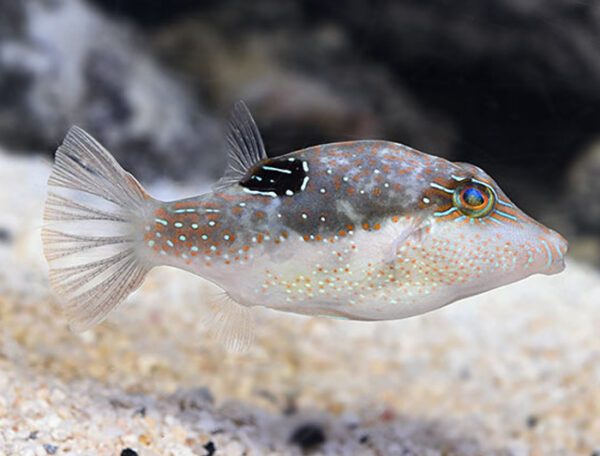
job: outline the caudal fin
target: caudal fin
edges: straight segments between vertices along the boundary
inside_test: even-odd
[[[50,267],[50,284],[64,304],[72,329],[81,332],[100,322],[131,293],[139,287],[151,266],[139,255],[144,233],[143,220],[148,211],[152,210],[154,203],[134,177],[122,169],[106,149],[80,128],[73,126],[56,152],[54,167],[48,182],[49,188],[45,209],[42,236],[45,255]]]

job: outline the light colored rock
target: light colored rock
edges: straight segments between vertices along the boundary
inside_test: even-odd
[[[49,151],[54,149],[74,123],[89,130],[128,167],[143,176],[155,176],[160,173],[166,173],[173,177],[214,174],[224,167],[225,156],[219,153],[221,137],[217,123],[208,114],[189,88],[161,66],[148,50],[147,38],[130,26],[111,19],[85,0],[7,0],[0,3],[0,24],[2,28],[0,43],[0,83],[6,94],[0,107],[0,134],[4,142],[20,148],[39,147]]]
[[[569,171],[568,180],[569,210],[580,228],[585,232],[594,234],[600,238],[600,198],[597,197],[600,192],[600,140],[597,140],[585,150],[577,157]]]

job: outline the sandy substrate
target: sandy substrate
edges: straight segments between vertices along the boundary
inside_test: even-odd
[[[199,326],[202,303],[211,292],[209,284],[191,275],[167,268],[154,270],[141,290],[101,326],[80,336],[69,332],[47,284],[39,237],[40,217],[48,165],[44,161],[12,159],[0,154],[0,453],[10,455],[117,455],[128,448],[142,455],[211,455],[261,455],[302,454],[301,446],[314,455],[589,455],[600,450],[600,274],[571,261],[561,276],[532,278],[414,319],[377,324],[306,318],[267,311],[259,312],[255,343],[247,354],[229,354]]]

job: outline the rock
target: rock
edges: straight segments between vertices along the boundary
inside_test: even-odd
[[[44,444],[43,447],[45,451],[48,455],[55,455],[58,450],[58,446],[50,444]]]
[[[368,36],[364,44],[366,49],[402,67],[427,63],[431,66],[444,65],[449,69],[467,66],[492,66],[499,72],[511,74],[513,80],[526,84],[530,90],[539,90],[542,82],[545,89],[567,89],[598,100],[600,83],[600,49],[597,44],[600,34],[600,5],[596,2],[574,2],[570,0],[495,0],[484,3],[477,0],[468,0],[457,3],[444,0],[388,2],[378,1],[376,5],[358,0],[351,1],[342,9],[333,5],[324,7],[322,3],[312,0],[307,8],[328,18],[335,18],[351,30],[356,38]]]
[[[423,107],[385,66],[355,54],[354,47],[342,28],[331,25],[302,28],[298,22],[298,12],[288,3],[279,6],[286,28],[270,28],[274,21],[264,0],[253,14],[245,8],[227,8],[228,14],[219,9],[169,24],[157,32],[157,48],[167,62],[190,77],[214,105],[224,109],[238,98],[246,100],[256,117],[270,155],[278,155],[299,148],[321,143],[362,138],[381,138],[405,143],[444,156],[451,156],[455,135],[451,122],[439,113]],[[249,27],[249,23],[265,23],[264,31]]]
[[[203,447],[206,451],[206,456],[213,456],[216,452],[216,447],[213,441],[210,441],[203,445]]]
[[[569,247],[570,255],[580,261],[600,267],[600,239],[597,234],[594,236],[590,235],[586,236],[579,235],[571,239]]]
[[[0,139],[14,149],[35,149],[53,152],[70,126],[77,124],[88,130],[107,146],[126,167],[145,177],[166,176],[177,178],[198,174],[215,175],[224,165],[224,155],[220,153],[220,134],[217,125],[200,104],[192,92],[160,66],[146,49],[146,39],[129,26],[111,20],[102,13],[80,0],[35,0],[28,2],[7,0],[0,3],[1,32],[0,38]]]
[[[564,209],[563,213],[571,222],[571,235],[570,251],[572,256],[580,260],[600,267],[600,199],[597,195],[600,195],[600,141],[596,140],[579,154],[568,171],[565,187]]]
[[[179,402],[180,409],[183,411],[193,409],[201,410],[206,407],[214,403],[214,397],[208,388],[201,387],[199,388],[195,388],[191,390],[180,390],[174,395],[173,399]]]
[[[577,157],[568,173],[568,177],[567,192],[569,201],[568,208],[571,216],[574,220],[582,233],[589,234],[593,234],[600,237],[600,139],[591,145],[581,154]]]
[[[11,240],[12,236],[11,234],[6,228],[0,227],[0,243],[9,243]]]
[[[304,423],[295,429],[290,437],[290,443],[297,445],[304,451],[312,450],[321,445],[326,441],[325,433],[321,425],[314,423]]]
[[[134,450],[130,448],[126,448],[122,450],[120,454],[122,456],[138,456],[138,453]]]

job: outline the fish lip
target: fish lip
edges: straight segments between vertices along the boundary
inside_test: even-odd
[[[553,262],[551,266],[542,272],[543,274],[548,275],[554,275],[563,272],[566,267],[565,259],[561,258],[560,260]]]
[[[546,256],[547,265],[544,269],[543,273],[547,275],[553,275],[561,272],[566,268],[565,257],[568,251],[568,241],[558,233],[552,232],[552,236],[543,237],[540,241]]]
[[[555,233],[558,239],[560,247],[561,247],[561,254],[563,258],[568,252],[569,245],[568,240],[558,233]]]

